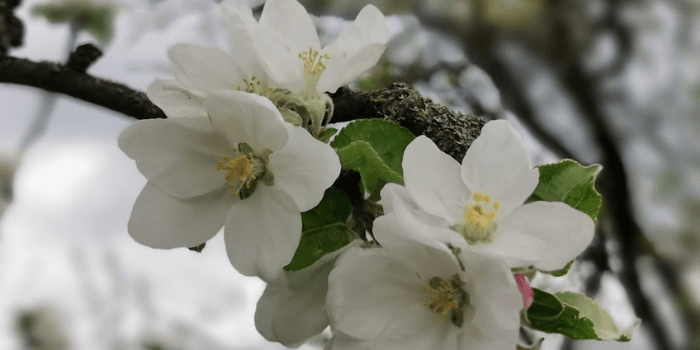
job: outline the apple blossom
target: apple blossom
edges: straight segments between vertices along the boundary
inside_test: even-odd
[[[385,212],[395,212],[401,216],[417,216],[434,227],[425,237],[414,237],[437,246],[446,242],[457,246],[473,248],[502,257],[511,267],[534,266],[539,269],[549,271],[562,268],[584,250],[593,239],[594,223],[590,217],[561,202],[535,202],[523,204],[537,186],[539,177],[538,169],[533,168],[527,147],[508,121],[491,121],[485,125],[481,133],[468,150],[461,165],[440,150],[431,140],[424,136],[417,137],[405,150],[403,162],[405,188],[394,184],[386,185],[381,194]]]
[[[356,240],[344,247],[325,255],[310,266],[298,271],[288,271],[281,277],[269,282],[257,305],[255,316],[255,324],[259,333],[267,340],[278,342],[288,347],[296,347],[302,344],[311,337],[322,332],[329,324],[325,301],[328,289],[328,277],[335,264],[338,257],[349,248],[359,246],[362,241]]]
[[[148,181],[135,203],[128,227],[129,233],[138,242],[149,247],[165,249],[196,246],[212,238],[224,225],[226,248],[231,263],[242,274],[259,276],[264,280],[274,279],[292,258],[301,236],[300,212],[309,210],[319,203],[326,189],[334,182],[340,171],[339,159],[330,146],[316,140],[304,130],[284,122],[277,108],[266,98],[242,92],[229,91],[209,95],[204,105],[208,117],[197,117],[139,121],[126,129],[119,137],[119,147],[130,157],[135,160],[138,168]]]
[[[335,269],[330,273],[327,306],[332,328],[336,336],[330,348],[334,350],[357,349],[388,349],[511,350],[515,348],[518,338],[522,299],[509,268],[502,260],[476,251],[462,251],[433,247],[405,237],[424,234],[432,228],[415,218],[403,218],[395,214],[388,214],[375,219],[373,232],[383,248],[365,249],[353,248],[341,256]]]
[[[322,48],[310,17],[301,4],[294,0],[267,0],[259,22],[255,20],[249,7],[244,0],[227,0],[220,5],[226,19],[233,55],[217,48],[209,48],[188,44],[175,45],[167,53],[174,70],[175,80],[155,81],[148,90],[149,99],[167,112],[173,109],[195,114],[202,114],[189,110],[194,106],[201,105],[201,98],[212,92],[223,90],[240,90],[265,96],[274,102],[286,120],[294,124],[306,127],[316,136],[321,129],[325,118],[332,116],[333,108],[332,102],[325,92],[335,92],[337,88],[354,80],[375,65],[385,48],[388,38],[388,31],[385,18],[377,8],[371,5],[365,7],[346,31],[334,42]]]

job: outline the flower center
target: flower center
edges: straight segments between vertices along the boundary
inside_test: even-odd
[[[272,173],[268,170],[269,166],[269,155],[273,152],[265,148],[261,154],[256,154],[247,143],[240,143],[237,148],[230,149],[236,156],[232,159],[226,156],[216,163],[217,170],[223,170],[227,171],[225,178],[228,183],[228,187],[233,190],[233,196],[238,196],[242,199],[249,197],[254,191],[256,187],[258,179],[262,178],[265,184],[269,186],[273,184],[274,180]]]
[[[489,195],[477,191],[472,196],[463,215],[464,220],[450,227],[461,234],[469,244],[474,245],[486,244],[492,241],[497,227],[498,216],[498,212],[500,208],[500,201],[493,201]]]
[[[464,321],[464,307],[469,304],[469,295],[464,290],[464,283],[461,279],[458,274],[454,274],[449,282],[446,281],[439,277],[434,277],[430,280],[428,285],[422,287],[428,293],[429,299],[424,303],[432,312],[440,315],[439,318],[444,322],[449,315],[451,320],[457,327],[461,327]]]
[[[242,86],[237,86],[237,91],[244,91],[248,93],[253,93],[262,96],[267,96],[274,89],[270,88],[267,88],[263,86],[261,81],[255,76],[251,76],[251,79],[243,79],[243,81],[245,88],[240,87]]]
[[[304,70],[305,88],[302,94],[305,97],[310,97],[316,95],[316,89],[318,81],[321,75],[327,67],[323,62],[324,59],[328,60],[331,57],[327,54],[322,55],[317,51],[311,48],[307,51],[299,53],[298,57],[300,58],[304,66]]]

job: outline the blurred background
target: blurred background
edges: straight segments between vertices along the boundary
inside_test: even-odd
[[[556,335],[522,334],[529,339],[547,338],[541,349],[700,349],[700,0],[378,0],[372,1],[389,19],[391,39],[384,57],[368,77],[355,84],[355,89],[377,89],[397,81],[410,83],[425,95],[456,110],[513,122],[526,139],[536,165],[570,157],[584,164],[600,163],[604,168],[597,182],[605,201],[594,241],[565,277],[537,276],[532,285],[554,291],[569,290],[585,292],[604,306],[623,329],[633,324],[636,316],[643,320],[630,343],[570,341]],[[284,349],[280,345],[266,342],[255,330],[252,314],[265,283],[239,274],[228,264],[221,234],[208,243],[202,254],[183,249],[164,251],[139,246],[127,235],[126,226],[133,203],[146,181],[116,145],[117,135],[134,120],[101,107],[27,87],[0,84],[0,350],[137,349]],[[226,32],[215,0],[53,0],[23,0],[14,13],[25,24],[24,45],[9,54],[37,61],[63,61],[75,45],[96,41],[105,53],[89,72],[143,91],[156,78],[172,77],[165,52],[170,45],[183,42],[226,48]],[[368,1],[356,0],[302,0],[318,26],[323,44],[333,41]],[[55,12],[62,6],[90,11],[97,19],[78,29]],[[323,334],[301,349],[319,349],[329,335]],[[265,1],[249,0],[258,15]]]

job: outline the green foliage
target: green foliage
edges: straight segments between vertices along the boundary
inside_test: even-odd
[[[391,74],[392,68],[389,60],[383,59],[375,65],[367,76],[367,77],[357,82],[357,87],[362,91],[370,91],[379,89],[383,88],[396,81],[396,80],[392,73]]]
[[[113,23],[115,8],[109,4],[94,4],[87,2],[81,3],[61,3],[36,5],[32,9],[32,13],[36,15],[44,17],[51,23],[74,23],[84,30],[93,35],[101,44],[105,45],[109,43],[113,37],[114,23]]]
[[[534,294],[534,302],[527,311],[527,315],[531,328],[549,333],[559,333],[574,339],[585,339],[606,340],[629,341],[633,328],[625,332],[620,332],[608,313],[597,305],[593,300],[582,294],[567,292],[563,292],[553,295],[541,290],[533,288]]]
[[[351,203],[347,196],[340,190],[331,188],[325,191],[323,200],[314,208],[302,214],[302,236],[299,245],[291,262],[284,269],[288,271],[297,271],[309,266],[326,254],[341,248],[350,243],[346,223],[351,213]]]
[[[410,131],[391,122],[377,119],[359,120],[353,122],[339,132],[331,144],[336,150],[340,159],[342,168],[356,170],[361,174],[363,189],[371,193],[379,191],[385,183],[390,182],[403,184],[403,176],[402,161],[405,148],[415,137]]]
[[[595,188],[595,181],[596,177],[603,167],[599,165],[593,165],[585,167],[573,160],[567,159],[557,163],[538,166],[540,174],[539,183],[532,195],[528,198],[527,202],[539,201],[562,202],[567,204],[574,208],[587,214],[596,222],[599,214],[602,203],[602,197]]]

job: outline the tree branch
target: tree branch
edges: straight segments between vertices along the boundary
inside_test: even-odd
[[[165,114],[147,98],[145,93],[133,90],[125,85],[94,77],[90,75],[62,64],[47,62],[35,62],[25,59],[6,56],[0,58],[0,83],[9,83],[34,87],[53,92],[60,93],[125,114],[125,115],[139,119],[166,118]]]
[[[335,106],[335,112],[332,121],[337,122],[348,121],[356,119],[380,118],[393,121],[406,128],[416,135],[425,135],[435,142],[440,150],[448,154],[461,163],[466,151],[479,134],[485,122],[483,118],[477,115],[454,112],[445,107],[421,96],[417,91],[406,84],[400,83],[394,83],[389,88],[367,92],[353,92],[346,88],[342,88],[332,95]]]

